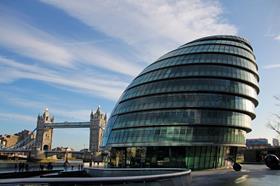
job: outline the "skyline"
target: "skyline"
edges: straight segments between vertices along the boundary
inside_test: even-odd
[[[197,38],[209,35],[230,34],[242,36],[249,40],[253,46],[259,68],[260,86],[259,105],[256,110],[257,117],[252,123],[252,131],[247,137],[264,137],[270,139],[276,137],[275,133],[264,125],[279,109],[273,97],[280,94],[280,89],[274,81],[280,78],[279,72],[280,68],[280,55],[277,51],[280,47],[280,25],[275,23],[280,17],[280,2],[271,0],[264,2],[260,0],[252,2],[236,1],[232,2],[224,1],[152,1],[148,3],[141,1],[81,1],[41,1],[4,1],[0,1],[0,96],[0,122],[2,126],[0,134],[17,132],[24,129],[34,130],[38,113],[42,113],[46,106],[54,116],[56,122],[71,121],[88,121],[91,109],[95,110],[99,104],[102,110],[109,115],[121,93],[137,74],[141,72],[145,67],[170,50]],[[65,146],[69,144],[75,148],[82,148],[88,145],[89,129],[68,129],[64,131],[57,129],[54,133],[54,146]],[[75,142],[74,137],[80,140]]]

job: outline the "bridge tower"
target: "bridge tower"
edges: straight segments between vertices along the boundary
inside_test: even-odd
[[[90,133],[89,150],[94,153],[101,151],[100,150],[100,146],[102,143],[103,132],[105,127],[107,118],[106,114],[102,113],[101,114],[100,107],[99,105],[95,113],[91,112],[90,117]]]
[[[51,150],[52,143],[53,129],[49,128],[45,128],[44,125],[47,123],[53,123],[54,121],[54,117],[49,114],[48,109],[47,107],[42,115],[38,115],[37,122],[37,126],[36,139],[35,144],[36,150],[42,151],[47,150]]]

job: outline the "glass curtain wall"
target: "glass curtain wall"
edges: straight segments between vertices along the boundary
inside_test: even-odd
[[[256,117],[255,108],[258,104],[257,96],[259,92],[259,83],[258,68],[252,46],[246,39],[237,36],[219,35],[201,38],[185,44],[167,53],[145,68],[130,84],[123,92],[111,114],[103,137],[103,146],[111,151],[110,156],[110,166],[115,167],[183,167],[195,170],[221,167],[225,166],[225,159],[229,157],[235,160],[237,148],[245,146],[245,134],[251,131],[252,120]]]

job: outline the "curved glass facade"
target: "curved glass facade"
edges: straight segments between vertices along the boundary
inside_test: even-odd
[[[245,146],[245,134],[251,131],[251,122],[255,117],[255,108],[258,104],[257,97],[259,90],[258,84],[259,78],[252,47],[245,39],[235,36],[209,36],[188,43],[164,55],[143,70],[131,83],[123,93],[115,107],[110,117],[104,134],[103,145],[110,149],[110,165],[114,167],[184,167],[194,169],[214,168],[224,166],[226,157],[236,158],[237,147]]]
[[[206,125],[219,126],[223,126],[227,127],[228,126],[242,128],[247,131],[251,131],[251,127],[250,123],[251,119],[247,114],[237,112],[218,110],[210,110],[188,109],[170,109],[166,110],[159,110],[147,111],[132,113],[124,114],[113,118],[117,118],[116,124],[115,124],[114,128],[142,127],[154,125],[159,126],[166,126],[170,125],[175,126]]]
[[[257,104],[257,94],[256,90],[252,87],[248,85],[239,83],[235,81],[231,80],[207,78],[192,78],[190,79],[170,79],[143,84],[129,89],[125,93],[121,98],[122,101],[133,98],[146,96],[147,95],[159,94],[164,93],[188,92],[210,92],[208,91],[219,93],[226,93],[236,95],[245,96],[252,101]]]
[[[253,87],[258,90],[258,80],[257,75],[253,74],[250,72],[234,67],[229,66],[209,65],[193,65],[191,66],[175,66],[167,68],[155,70],[145,74],[141,75],[135,79],[134,80],[128,87],[128,89],[134,86],[158,80],[166,79],[179,78],[184,78],[189,77],[187,78],[196,77],[214,77],[222,79],[233,79],[241,81],[243,81],[247,84],[255,86]]]

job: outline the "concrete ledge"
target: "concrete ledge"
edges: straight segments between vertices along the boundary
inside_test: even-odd
[[[93,177],[110,177],[129,176],[140,176],[149,175],[166,174],[178,172],[182,172],[187,170],[188,169],[176,168],[85,168],[85,171],[90,175]]]
[[[139,185],[162,186],[187,186],[191,184],[191,170],[181,169],[152,169],[154,170],[146,169],[122,169],[118,170],[115,167],[114,170],[110,169],[103,169],[95,170],[93,171],[110,172],[116,172],[115,176],[117,172],[123,174],[125,171],[126,173],[133,172],[134,174],[138,172],[138,176],[131,176],[97,177],[83,178],[79,177],[63,178],[65,177],[59,178],[33,178],[11,179],[4,179],[0,180],[0,184],[62,184],[73,185],[77,184],[81,185],[85,184],[104,185],[102,184],[109,185],[123,184],[130,185],[134,186]],[[144,175],[140,173],[146,174],[147,172],[151,172],[156,174],[148,175]],[[167,172],[172,171],[172,173],[165,173]],[[162,173],[160,175],[158,171]]]
[[[24,178],[38,176],[46,174],[55,173],[57,173],[63,170],[44,170],[42,171],[33,171],[17,172],[12,172],[0,173],[0,181],[1,179],[12,178]]]

